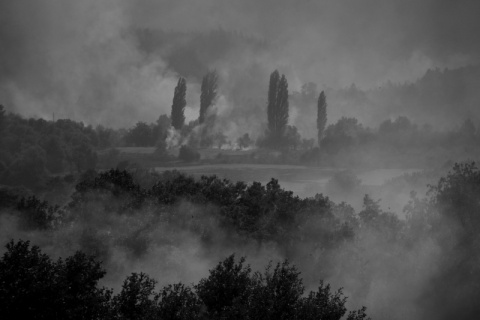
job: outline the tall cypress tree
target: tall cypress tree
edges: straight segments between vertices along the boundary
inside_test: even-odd
[[[288,91],[288,84],[284,74],[280,77],[279,73],[276,69],[271,75],[270,78],[267,109],[268,121],[269,137],[275,145],[280,143],[285,133],[288,121],[289,112]]]
[[[322,91],[319,96],[317,106],[317,121],[318,137],[318,141],[319,147],[323,138],[327,120],[327,116],[326,109],[327,108],[326,97],[324,91]]]
[[[183,126],[185,121],[184,111],[186,104],[186,81],[184,77],[180,77],[178,81],[177,85],[175,89],[171,113],[171,121],[172,125],[176,130],[180,130]]]
[[[217,86],[218,76],[216,71],[209,71],[203,78],[201,88],[200,106],[199,123],[204,123],[207,110],[214,103],[217,96]]]

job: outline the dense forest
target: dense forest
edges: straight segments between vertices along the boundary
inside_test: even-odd
[[[326,279],[345,290],[355,306],[366,305],[375,317],[402,318],[447,318],[451,316],[467,319],[478,312],[475,302],[479,295],[476,280],[480,275],[476,262],[478,258],[478,195],[480,171],[474,163],[455,165],[448,174],[430,187],[429,198],[421,199],[413,195],[405,210],[408,218],[400,220],[395,214],[381,210],[377,201],[365,196],[363,209],[358,213],[345,203],[335,204],[323,195],[302,199],[283,189],[274,178],[268,185],[235,183],[212,176],[197,180],[177,172],[158,174],[115,170],[86,174],[76,185],[69,204],[59,207],[32,196],[24,198],[2,189],[2,239],[7,245],[0,266],[2,313],[13,319],[20,314],[30,317],[42,317],[62,310],[65,317],[138,319],[152,317],[169,319],[237,317],[241,319],[316,318],[329,313],[329,319],[338,319],[346,313],[346,301],[341,291],[333,292],[318,279]],[[263,273],[253,272],[243,258],[228,257],[228,252],[244,253],[255,260],[256,265],[268,264],[268,257],[291,260],[298,268],[286,261],[268,265]],[[212,269],[208,277],[187,276],[194,266],[183,263],[200,264],[223,256],[225,260]],[[154,274],[154,279],[141,272],[130,274],[118,288],[119,279],[139,266],[147,266]],[[198,284],[191,286],[163,282],[177,278],[190,279]],[[364,308],[350,314],[349,319],[365,319]],[[28,241],[41,245],[53,257],[68,257],[55,261]],[[105,282],[117,286],[114,291],[99,285],[106,272]],[[159,291],[155,291],[155,276],[166,286]],[[393,314],[389,314],[395,301],[402,301]],[[305,290],[315,287],[319,289],[305,296]],[[261,307],[254,304],[259,298],[263,302]],[[8,242],[10,238],[23,239]]]

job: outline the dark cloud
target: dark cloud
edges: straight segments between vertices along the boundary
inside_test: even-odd
[[[271,50],[258,55],[255,51],[228,56],[231,60],[211,64],[223,72],[227,87],[241,87],[240,80],[249,76],[235,77],[229,70],[249,70],[254,66],[261,66],[257,74],[264,75],[258,82],[268,82],[268,73],[277,68],[287,75],[291,90],[298,90],[303,83],[313,81],[322,86],[343,87],[355,83],[361,88],[370,88],[390,80],[401,82],[420,78],[429,67],[456,67],[480,62],[480,2],[472,0],[426,0],[422,1],[404,0],[301,0],[297,1],[283,0],[145,0],[63,1],[57,0],[32,2],[0,0],[0,93],[7,108],[29,115],[48,117],[54,112],[63,117],[71,117],[93,123],[102,122],[118,126],[130,125],[133,120],[149,120],[169,111],[173,90],[177,77],[176,72],[158,58],[150,59],[140,52],[129,35],[132,28],[145,27],[156,29],[198,32],[220,28],[242,32],[268,41]],[[188,90],[195,90],[199,85],[191,83]],[[188,106],[195,109],[198,101],[192,101]]]
[[[163,28],[190,30],[209,29],[220,26],[224,28],[238,30],[264,37],[276,43],[279,49],[298,72],[312,78],[317,74],[331,84],[362,83],[366,85],[377,84],[391,78],[405,80],[417,77],[430,66],[454,66],[478,62],[480,51],[480,34],[475,30],[480,30],[480,5],[478,1],[462,0],[458,1],[438,0],[415,1],[380,0],[334,0],[317,1],[313,0],[293,1],[284,0],[246,1],[225,0],[175,1],[154,1],[144,0],[134,11],[135,21],[145,25]]]

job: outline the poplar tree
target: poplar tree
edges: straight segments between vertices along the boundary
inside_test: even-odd
[[[173,127],[177,130],[182,129],[185,121],[184,111],[186,104],[186,81],[184,77],[180,77],[177,85],[175,89],[172,106],[171,113],[171,123]]]
[[[199,123],[204,123],[207,110],[211,105],[213,105],[217,96],[217,88],[218,76],[216,71],[209,71],[203,78],[201,88],[200,106]]]
[[[269,137],[272,143],[276,144],[280,143],[285,133],[288,121],[289,104],[288,99],[288,84],[284,75],[280,76],[278,70],[276,70],[271,74],[270,78],[267,109]]]
[[[324,91],[322,91],[319,96],[318,100],[317,109],[317,121],[318,137],[318,141],[319,147],[323,138],[327,120],[327,116],[326,109],[327,108],[326,97]]]

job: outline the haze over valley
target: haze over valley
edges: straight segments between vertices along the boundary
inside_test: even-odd
[[[480,4],[475,1],[325,0],[200,0],[0,1],[0,313],[4,319],[344,319],[474,319],[479,312],[480,210],[480,53]]]

